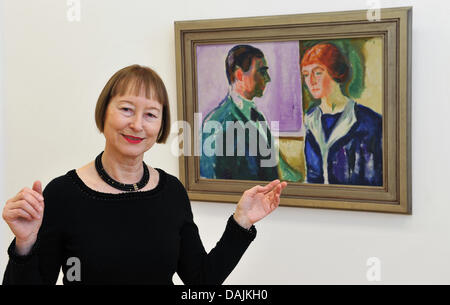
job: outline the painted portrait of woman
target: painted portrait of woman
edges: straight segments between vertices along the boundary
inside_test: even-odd
[[[305,50],[300,62],[302,81],[316,103],[305,112],[304,121],[306,131],[304,149],[306,168],[306,183],[379,186],[383,185],[382,115],[368,107],[357,102],[342,90],[352,76],[352,66],[348,58],[335,44],[327,42],[320,42]]]

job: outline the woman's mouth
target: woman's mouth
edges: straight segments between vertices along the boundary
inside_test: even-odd
[[[129,143],[136,144],[140,143],[143,139],[144,138],[129,136],[131,135],[123,135],[123,136]]]

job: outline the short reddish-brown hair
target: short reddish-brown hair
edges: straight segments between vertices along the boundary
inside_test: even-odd
[[[307,50],[304,54],[300,64],[301,68],[311,64],[320,64],[324,66],[327,70],[330,75],[336,82],[341,83],[346,81],[348,77],[349,73],[349,65],[347,59],[335,45],[330,43],[319,43]]]
[[[121,96],[131,92],[137,96],[144,88],[146,97],[157,100],[163,106],[162,115],[162,121],[160,130],[157,139],[156,143],[165,143],[170,133],[170,111],[167,91],[163,82],[159,76],[155,71],[148,67],[137,65],[131,65],[116,72],[109,80],[103,89],[96,104],[95,115],[96,124],[100,132],[103,133],[106,113],[107,108],[112,98],[116,96]]]

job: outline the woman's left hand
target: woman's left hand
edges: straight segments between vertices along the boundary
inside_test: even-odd
[[[264,186],[265,187],[258,185],[244,192],[238,203],[233,217],[239,225],[247,229],[251,227],[255,223],[269,214],[279,206],[281,191],[287,186],[287,182],[280,182],[279,180],[275,180]]]

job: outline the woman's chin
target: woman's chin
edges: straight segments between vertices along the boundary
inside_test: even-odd
[[[137,158],[141,156],[145,153],[146,150],[141,149],[143,148],[133,147],[120,147],[118,150],[117,148],[117,152],[124,157],[131,158]]]

